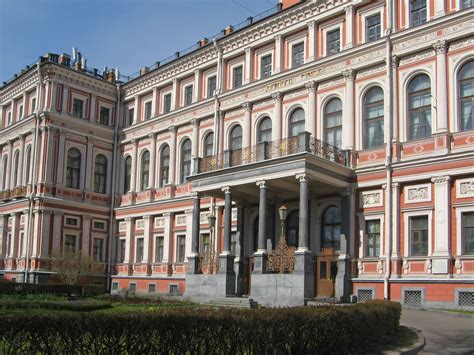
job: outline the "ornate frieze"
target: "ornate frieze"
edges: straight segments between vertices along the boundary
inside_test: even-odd
[[[33,84],[39,81],[38,74],[38,70],[33,70],[18,79],[13,83],[8,85],[0,91],[0,103],[4,103],[6,102],[18,94],[24,91]]]
[[[381,190],[362,191],[360,194],[359,202],[360,208],[364,208],[377,207],[383,206],[383,190],[379,189]]]
[[[135,224],[135,228],[138,229],[144,229],[145,225],[145,220],[143,219],[139,219],[137,220],[136,220]]]
[[[186,214],[176,215],[176,225],[178,226],[182,226],[187,224],[187,218]]]
[[[155,217],[154,222],[154,227],[157,228],[162,228],[164,227],[164,223],[165,223],[164,217]]]
[[[460,179],[456,180],[456,197],[459,198],[463,198],[474,197],[474,178],[470,178],[466,179]]]
[[[421,51],[416,53],[416,54],[404,57],[400,59],[399,64],[401,66],[415,62],[419,61],[426,58],[433,57],[434,57],[434,55],[433,50],[424,50],[426,51]]]
[[[118,229],[119,232],[126,232],[127,226],[125,221],[121,221],[123,222],[119,222]]]
[[[424,184],[422,185],[405,186],[404,191],[404,196],[405,203],[413,203],[426,202],[431,201],[431,184]]]

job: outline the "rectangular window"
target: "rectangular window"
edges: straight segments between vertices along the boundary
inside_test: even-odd
[[[418,216],[416,217],[410,217],[410,227],[411,249],[411,256],[428,256],[428,216]]]
[[[101,238],[94,238],[93,243],[93,260],[96,261],[100,262],[103,261],[103,256],[102,258],[103,252],[103,244],[104,240]]]
[[[94,221],[93,224],[93,229],[98,230],[102,230],[103,232],[106,228],[106,226],[105,222],[99,221]]]
[[[66,217],[65,220],[65,225],[70,226],[76,226],[74,227],[78,226],[78,219],[76,218]]]
[[[112,290],[118,290],[119,285],[118,282],[113,282],[112,285]]]
[[[381,34],[381,27],[380,14],[376,14],[376,15],[371,16],[366,19],[366,42],[369,42],[374,41],[380,38]]]
[[[239,88],[242,86],[243,80],[243,66],[241,65],[233,68],[232,84],[232,88],[235,89]]]
[[[260,73],[261,79],[267,78],[267,77],[271,76],[272,72],[272,56],[270,53],[269,55],[263,56],[261,59],[261,69]]]
[[[134,120],[134,108],[129,108],[128,111],[128,124],[129,126],[133,124]]]
[[[151,119],[152,115],[152,103],[153,102],[149,101],[145,103],[145,107],[144,118],[145,121]]]
[[[376,257],[380,256],[380,220],[371,220],[366,222],[366,240],[365,257]]]
[[[207,98],[209,98],[213,97],[214,94],[216,89],[216,76],[213,76],[208,78],[207,91]]]
[[[300,42],[292,46],[292,68],[295,68],[304,64],[304,42]]]
[[[185,87],[184,104],[184,106],[188,106],[192,104],[193,98],[193,86],[191,85]]]
[[[181,235],[177,237],[177,262],[181,262],[180,263],[184,262],[185,258],[185,239],[186,237],[182,235]]]
[[[468,9],[466,8],[473,7],[474,5],[474,0],[462,0],[462,4],[461,8],[464,9]]]
[[[340,52],[340,29],[336,29],[327,33],[327,55],[331,55]]]
[[[34,112],[36,108],[36,98],[33,98],[31,102],[31,112]]]
[[[22,105],[20,106],[19,107],[19,113],[18,117],[20,120],[23,116],[23,105]]]
[[[148,287],[148,291],[149,293],[153,293],[156,292],[156,284],[149,284]]]
[[[462,233],[463,233],[462,237],[463,243],[463,255],[474,255],[474,212],[462,213],[462,224],[463,228]]]
[[[160,263],[162,262],[164,253],[164,237],[156,237],[155,252],[155,262]]]
[[[117,260],[119,263],[123,263],[125,259],[126,247],[126,241],[125,239],[121,239],[119,240],[118,251],[118,256]]]
[[[420,25],[426,22],[427,18],[427,0],[410,0],[410,27],[412,27]]]
[[[108,125],[109,123],[110,108],[102,107],[101,106],[100,111],[99,123],[103,125]]]
[[[83,118],[83,104],[84,104],[83,100],[82,100],[75,98],[73,100],[73,106],[72,115],[79,118]]]
[[[136,243],[136,261],[137,263],[141,263],[143,261],[144,249],[144,239],[142,238],[137,238]]]
[[[18,254],[18,255],[20,258],[23,254],[23,250],[24,236],[24,232],[20,232],[19,237]]]
[[[12,122],[11,117],[12,117],[12,113],[10,112],[8,112],[7,119],[7,123],[9,126]]]
[[[129,286],[130,291],[136,291],[136,283],[130,283]]]
[[[167,93],[169,94],[164,95],[163,101],[163,112],[166,113],[170,112],[171,110],[171,93]]]
[[[65,235],[65,241],[64,248],[65,252],[74,253],[76,250],[76,236],[74,235]]]
[[[201,237],[200,254],[205,256],[209,255],[210,247],[210,235],[208,234],[202,234]]]

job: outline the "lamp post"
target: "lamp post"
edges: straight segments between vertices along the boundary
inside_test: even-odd
[[[280,240],[285,239],[286,237],[286,220],[288,212],[287,206],[283,205],[279,208],[279,214],[281,222],[281,227]]]
[[[208,217],[208,223],[210,230],[210,242],[209,251],[208,268],[208,272],[212,274],[214,270],[214,266],[216,261],[215,259],[214,232],[216,217],[212,214],[211,213]]]

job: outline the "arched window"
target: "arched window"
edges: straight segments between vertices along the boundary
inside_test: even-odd
[[[372,148],[382,146],[384,141],[384,97],[383,90],[379,87],[374,87],[367,92],[364,97],[364,148]]]
[[[474,118],[473,120],[474,112],[473,110],[474,106],[474,60],[471,60],[463,65],[459,73],[459,126],[461,131],[470,130],[474,128],[473,124]]]
[[[142,155],[141,162],[141,191],[145,191],[148,187],[149,183],[150,155],[149,151],[145,151]]]
[[[421,74],[412,79],[408,87],[408,117],[409,121],[408,134],[408,140],[426,138],[431,136],[431,85],[429,77],[425,74]]]
[[[27,148],[26,158],[25,175],[25,185],[30,184],[31,180],[30,178],[30,174],[31,168],[30,169],[31,161],[31,155],[32,153],[31,146]]]
[[[107,173],[107,159],[104,155],[100,154],[98,155],[97,155],[95,160],[94,181],[94,192],[104,194],[106,193]]]
[[[10,184],[11,187],[16,187],[17,185],[18,176],[19,160],[19,151],[16,151],[14,155],[13,166],[12,176],[12,180]]]
[[[322,238],[322,242],[321,244],[322,248],[332,248],[336,251],[340,250],[341,219],[340,213],[340,209],[336,206],[329,206],[324,212],[322,218],[322,229],[321,234]]]
[[[160,185],[159,183],[160,188],[165,186],[168,183],[169,179],[170,149],[168,145],[166,145],[161,149],[160,160]]]
[[[324,138],[325,142],[338,147],[342,147],[342,102],[339,98],[334,98],[327,103],[324,109]]]
[[[132,160],[131,156],[128,156],[125,160],[125,169],[124,188],[124,194],[128,193],[131,187],[131,174],[132,164]]]
[[[7,170],[8,158],[6,155],[3,160],[2,169],[2,191],[5,191],[6,189],[6,176]]]
[[[233,127],[230,133],[229,145],[229,149],[233,151],[242,149],[242,127],[239,125],[235,125],[237,126]]]
[[[79,189],[80,187],[81,163],[81,154],[79,150],[75,148],[72,148],[68,150],[67,159],[66,184],[66,187],[70,188]]]
[[[182,143],[181,150],[181,158],[180,177],[180,181],[181,183],[185,183],[188,176],[190,175],[191,171],[191,140],[189,139],[184,139],[186,140]]]
[[[260,122],[258,126],[257,141],[257,143],[270,142],[272,139],[272,122],[270,118],[268,117],[264,117]]]
[[[291,247],[298,248],[299,228],[299,210],[295,210],[290,213],[287,218],[286,223],[286,233],[287,243],[289,247]]]
[[[305,113],[303,109],[301,108],[296,108],[291,114],[289,121],[289,137],[292,137],[297,136],[302,133],[305,132]]]
[[[207,134],[204,141],[204,147],[203,158],[210,157],[213,155],[213,148],[214,134],[215,133],[211,132]]]

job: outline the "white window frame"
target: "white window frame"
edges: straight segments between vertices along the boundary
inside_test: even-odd
[[[433,210],[431,207],[428,209],[421,209],[414,211],[403,211],[404,225],[404,257],[409,258],[415,258],[424,259],[428,258],[432,256],[432,232]],[[428,216],[428,252],[426,256],[412,256],[411,253],[411,217],[418,217],[421,216]]]
[[[245,61],[246,60],[242,59],[241,60],[233,62],[232,64],[229,64],[229,79],[230,81],[228,86],[231,90],[238,89],[244,86],[245,68]],[[238,88],[234,87],[234,69],[238,67],[241,66],[242,68],[242,85]]]
[[[405,8],[405,19],[406,29],[412,28],[411,25],[411,20],[410,13],[411,15],[410,6],[410,0],[407,0],[407,2]],[[426,23],[430,22],[431,18],[430,16],[431,10],[431,2],[430,0],[426,0],[427,8],[427,14]],[[438,1],[440,0],[436,0],[434,1]],[[420,26],[415,26],[418,27]]]
[[[386,247],[385,242],[385,235],[384,237],[385,230],[384,217],[385,217],[384,213],[377,212],[375,213],[363,213],[359,214],[359,241],[360,239],[359,248],[359,258],[364,259],[378,259],[383,257],[386,255],[385,251]],[[375,220],[380,220],[380,255],[377,257],[367,257],[365,251],[367,242],[366,225],[366,221],[372,221]]]
[[[172,89],[168,89],[170,90],[163,91],[160,96],[160,112],[161,114],[165,114],[169,113],[173,111],[173,102],[172,104],[173,98],[173,91]],[[170,100],[171,98],[170,105],[170,110],[167,112],[166,113],[164,109],[165,107],[164,102],[165,104],[165,96],[169,94],[170,96]]]
[[[341,21],[336,23],[330,24],[321,28],[322,34],[322,42],[323,44],[322,57],[324,57],[328,56],[328,52],[327,50],[328,46],[327,39],[327,33],[337,29],[339,29],[340,33],[340,49],[338,53],[331,55],[336,55],[343,51],[344,46],[343,45],[342,41],[343,35],[343,24],[342,19]]]
[[[17,116],[18,114],[18,120],[20,120],[24,117],[25,117],[24,107],[23,103],[22,103],[18,105]]]
[[[10,110],[6,112],[7,120],[7,126],[11,125],[12,123],[12,111],[10,108]]]
[[[147,104],[149,103],[152,110],[153,106],[153,100],[150,96],[150,98],[143,99],[142,106],[143,104],[143,112],[142,121],[144,121],[151,120],[153,117],[153,113],[151,110],[150,114],[150,118],[147,119],[145,115],[146,115],[146,111],[145,109]]]
[[[297,36],[290,38],[287,39],[288,53],[288,68],[292,69],[295,68],[293,61],[293,47],[298,44],[303,43],[303,64],[299,65],[302,66],[307,63],[306,57],[307,53],[307,37],[305,32],[304,34],[300,34]]]
[[[79,190],[83,190],[85,185],[85,178],[86,168],[85,163],[86,165],[86,159],[83,157],[86,157],[86,148],[85,146],[70,142],[66,142],[65,157],[65,161],[63,165],[63,173],[64,185],[66,185],[67,167],[67,155],[69,151],[71,148],[75,148],[79,150],[81,154],[80,182],[78,191]],[[73,189],[74,188],[66,187],[69,189]],[[92,173],[89,170],[88,174]]]
[[[378,14],[380,17],[381,34],[379,39],[383,37],[384,37],[385,20],[383,14],[383,7],[377,7],[372,9],[364,11],[361,11],[360,14],[362,22],[362,34],[361,43],[369,43],[367,40],[366,32],[367,18],[371,17]]]
[[[106,239],[104,236],[94,235],[95,234],[92,235],[91,252],[92,260],[95,262],[99,262],[104,263],[105,261],[105,255],[106,243]],[[102,240],[102,248],[100,258],[100,260],[94,260],[94,241],[95,239],[99,239]]]
[[[157,264],[161,264],[164,262],[165,258],[165,236],[162,234],[156,234],[153,236],[154,240],[153,257],[153,263]],[[156,258],[157,254],[156,256],[157,242],[158,238],[163,238],[163,256],[161,261],[157,261]]]
[[[261,62],[262,58],[267,56],[268,55],[272,56],[271,57],[271,63],[272,65],[270,77],[274,74],[274,47],[264,49],[255,53],[255,54],[257,58],[257,69],[256,67],[257,73],[257,80],[261,80],[266,79],[262,77],[261,68]]]
[[[71,102],[70,100],[71,107],[71,111],[68,113],[73,117],[79,119],[86,119],[90,118],[85,114],[87,114],[86,110],[88,97],[85,95],[80,94],[75,92],[71,92]],[[73,113],[74,105],[74,99],[76,99],[82,101],[82,117],[75,116]]]
[[[181,264],[186,262],[187,253],[186,252],[186,247],[188,243],[187,242],[186,234],[184,231],[181,233],[176,233],[175,256],[175,261],[177,264]],[[181,238],[179,237],[184,238],[185,242],[185,246],[184,251],[183,261],[179,261],[178,259],[179,253],[178,255],[179,249],[178,239]]]
[[[107,226],[108,224],[106,220],[98,219],[93,219],[92,222],[92,229],[98,231],[107,231]],[[104,224],[104,228],[96,228],[94,224],[97,222],[102,223]]]
[[[145,258],[144,252],[145,254],[145,239],[144,235],[139,235],[134,238],[134,259],[133,257],[134,263],[143,263],[143,259]],[[143,252],[142,259],[141,261],[137,261],[138,244],[138,240],[141,239],[143,240]]]
[[[203,77],[204,83],[204,90],[203,99],[205,100],[209,99],[208,94],[209,90],[208,83],[209,78],[213,77],[214,75],[216,78],[216,91],[217,89],[217,72],[215,71],[209,71],[211,72],[204,73]]]
[[[64,216],[64,226],[75,228],[80,228],[80,218],[79,216],[65,215]],[[70,224],[67,223],[67,219],[71,219],[76,220],[77,224],[76,225]]]
[[[456,212],[456,249],[457,255],[461,256],[465,256],[463,248],[464,243],[463,236],[463,230],[464,228],[462,215],[465,213],[470,212],[474,212],[474,205],[470,206],[465,206],[455,207]],[[465,254],[468,256],[472,257],[474,255],[468,254],[470,255]]]
[[[29,106],[30,106],[29,110],[30,114],[32,114],[36,111],[37,99],[35,94],[32,94],[29,100]],[[33,101],[35,101],[35,105],[33,105]]]
[[[62,248],[64,254],[66,242],[66,235],[70,235],[75,237],[75,248],[74,252],[82,251],[82,245],[79,245],[81,231],[79,230],[63,229]]]
[[[182,107],[186,107],[190,106],[195,102],[194,99],[194,93],[195,95],[194,88],[194,77],[193,79],[182,83],[181,87],[182,89],[181,90],[182,94],[180,100],[180,106]],[[187,105],[185,101],[186,97],[186,90],[188,87],[192,87],[191,103]]]
[[[95,176],[95,161],[96,157],[100,154],[105,156],[107,160],[106,185],[105,194],[109,194],[110,193],[110,189],[112,173],[112,156],[110,152],[104,150],[96,149],[95,148],[93,158],[94,156],[93,164],[92,175],[91,179],[93,187],[94,187],[95,180],[94,182]]]
[[[118,238],[117,248],[116,253],[117,251],[117,256],[116,261],[121,264],[124,261],[127,260],[126,254],[127,252],[127,247],[125,247],[123,258],[123,261],[119,261],[121,259],[119,258],[121,255],[121,242],[122,240],[125,241],[125,246],[127,243],[127,238],[125,237],[120,237],[122,238]]]

